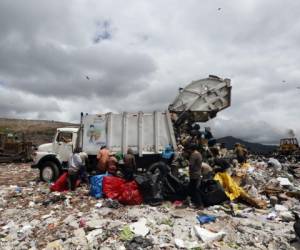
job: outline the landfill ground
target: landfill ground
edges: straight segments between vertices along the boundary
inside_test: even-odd
[[[202,249],[275,249],[300,249],[300,244],[289,242],[296,237],[293,229],[294,219],[290,211],[300,211],[299,199],[289,197],[281,198],[277,212],[271,204],[264,211],[241,203],[234,204],[234,215],[228,205],[217,205],[201,210],[190,208],[176,208],[171,202],[166,202],[159,206],[155,207],[147,205],[133,206],[116,206],[102,199],[97,200],[89,196],[88,188],[84,185],[80,187],[74,192],[50,193],[48,184],[39,181],[38,170],[32,170],[29,164],[0,164],[0,249],[140,249],[183,249],[187,248]],[[219,240],[210,241],[209,235],[206,243],[197,236],[194,226],[201,226],[195,216],[201,213],[215,215],[217,220],[211,223],[202,225],[201,227],[220,234]],[[273,177],[261,165],[253,163],[255,169],[251,175],[255,187],[260,190],[262,184],[266,184]],[[298,180],[292,179],[292,189],[299,188]],[[135,237],[134,233],[146,235],[129,240]],[[262,195],[261,198],[269,202],[268,198]]]

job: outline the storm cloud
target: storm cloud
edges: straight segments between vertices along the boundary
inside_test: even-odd
[[[232,107],[219,113],[217,118],[209,122],[218,137],[231,135],[252,141],[268,143],[276,143],[280,137],[287,136],[288,129],[293,129],[296,135],[300,135],[300,89],[300,55],[299,51],[300,37],[300,18],[299,14],[300,2],[289,0],[285,0],[203,1],[190,0],[186,1],[101,1],[91,0],[83,2],[78,0],[70,2],[65,0],[46,2],[31,0],[18,2],[3,0],[0,5],[0,117],[38,118],[76,122],[81,111],[90,113],[132,111],[165,110],[176,95],[179,87],[183,87],[192,81],[206,77],[210,74],[232,79]]]

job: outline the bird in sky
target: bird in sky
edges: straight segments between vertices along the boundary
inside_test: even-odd
[[[219,7],[218,10],[219,11],[222,9]]]
[[[284,80],[282,80],[282,83],[286,83],[286,81]]]
[[[86,76],[86,79],[89,80],[90,80],[89,76]]]
[[[300,86],[297,86],[299,87],[295,87],[298,89],[300,89]]]

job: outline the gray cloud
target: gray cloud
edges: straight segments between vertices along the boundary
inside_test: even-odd
[[[36,115],[45,117],[48,115],[41,115],[44,114],[48,114],[59,113],[61,110],[56,100],[50,99],[38,98],[33,95],[29,94],[25,94],[20,91],[11,90],[0,86],[0,112],[1,116],[9,117],[10,116],[15,116],[19,117],[23,115],[31,115],[35,114]]]

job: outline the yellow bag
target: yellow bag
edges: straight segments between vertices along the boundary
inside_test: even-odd
[[[219,172],[214,176],[214,180],[216,180],[220,182],[220,183],[223,187],[226,194],[229,198],[230,200],[234,200],[240,196],[240,195],[245,193],[245,191],[239,186],[237,184],[231,177],[227,172]]]
[[[220,183],[223,187],[226,194],[229,198],[230,200],[234,200],[238,198],[239,198],[244,201],[253,206],[264,209],[267,207],[267,203],[265,201],[252,197],[249,196],[232,178],[227,172],[219,172],[214,176],[214,180],[216,180],[220,182]]]

